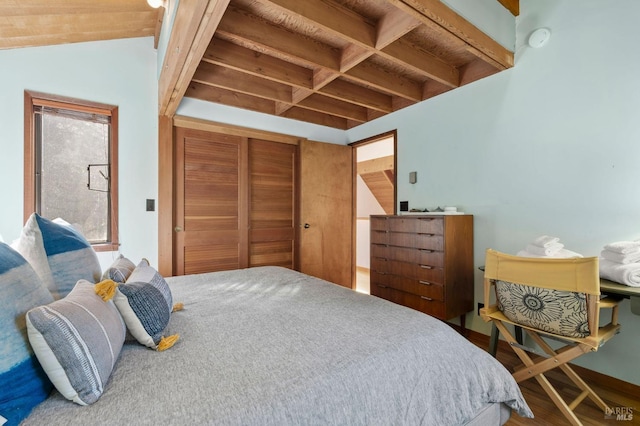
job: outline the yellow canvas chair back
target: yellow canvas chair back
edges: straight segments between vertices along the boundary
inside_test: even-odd
[[[574,412],[575,407],[588,396],[605,412],[608,407],[604,402],[575,372],[567,363],[584,354],[595,351],[618,332],[620,327],[617,323],[618,301],[600,300],[598,257],[560,259],[552,258],[531,258],[508,255],[488,248],[486,252],[484,283],[484,308],[479,312],[485,321],[492,321],[525,365],[512,374],[518,383],[533,377],[537,380],[556,405],[573,425],[582,425]],[[560,368],[582,391],[574,401],[567,404],[543,374],[553,368]],[[532,359],[527,348],[515,339],[505,324],[511,324],[524,330],[546,354],[541,358]],[[612,308],[611,322],[602,327],[598,327],[601,308]],[[554,349],[544,340],[543,335],[566,343],[561,349]]]

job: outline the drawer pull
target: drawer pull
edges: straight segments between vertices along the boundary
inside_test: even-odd
[[[434,253],[435,251],[436,250],[426,249],[419,249],[419,251],[427,253]]]
[[[382,285],[378,284],[376,285],[380,288],[387,288],[387,286]]]
[[[388,261],[388,259],[383,257],[377,257],[374,259],[378,260],[383,261]]]
[[[429,301],[433,301],[433,299],[425,296],[420,296],[422,300],[423,299]]]
[[[388,273],[381,271],[375,271],[376,273],[381,275],[385,275]]]
[[[429,265],[420,264],[420,268],[425,269],[433,269],[433,267]]]
[[[427,282],[427,281],[420,280],[419,283],[420,284],[430,286],[433,284],[431,282]]]
[[[437,234],[429,233],[422,233],[418,232],[417,234],[423,236],[427,236],[432,237],[436,235]]]

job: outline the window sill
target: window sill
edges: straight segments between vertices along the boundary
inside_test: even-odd
[[[119,244],[117,243],[96,243],[98,244],[93,244],[91,245],[95,252],[119,251]]]

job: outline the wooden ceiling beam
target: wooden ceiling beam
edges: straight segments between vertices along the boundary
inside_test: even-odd
[[[286,61],[264,54],[252,50],[215,37],[214,37],[206,51],[202,61],[223,66],[277,82],[290,85],[296,87],[311,89],[313,86],[313,71],[307,68],[301,67]]]
[[[308,0],[303,1],[297,0],[257,0],[258,2],[271,7],[275,7],[280,11],[287,14],[294,14],[308,22],[313,22],[314,26],[318,27],[325,31],[329,32],[342,38],[346,38],[364,46],[373,47],[376,40],[376,30],[374,26],[361,16],[337,3],[330,0],[320,0],[322,1]]]
[[[348,120],[340,117],[333,116],[302,108],[295,107],[286,111],[282,116],[288,118],[312,123],[324,126],[347,130],[348,126]]]
[[[345,74],[345,78],[359,83],[364,84],[394,95],[406,98],[415,102],[422,101],[422,85],[414,81],[396,74],[389,72],[382,68],[370,63],[365,62],[353,68]]]
[[[355,105],[351,103],[330,98],[320,94],[314,94],[307,97],[296,105],[319,112],[320,112],[344,118],[362,123],[366,122],[368,117],[367,109],[363,107]]]
[[[438,30],[444,30],[454,35],[463,41],[467,46],[467,50],[471,53],[490,63],[497,68],[501,70],[513,67],[514,63],[513,53],[509,51],[451,9],[439,0],[385,0],[412,15],[429,27]]]
[[[421,21],[401,10],[394,8],[379,20],[375,27],[367,22],[360,16],[329,0],[309,0],[302,2],[298,0],[258,0],[262,5],[276,5],[280,12],[286,14],[295,14],[296,18],[311,26],[326,32],[349,43],[346,47],[342,49],[339,71],[345,73],[362,63],[375,54],[380,54],[377,50],[388,46],[417,27],[421,25]],[[409,55],[405,49],[395,47],[381,53],[391,62],[400,62],[401,66],[405,66],[426,77],[435,79],[453,87],[457,87],[459,81],[456,68],[447,65],[433,56],[421,50],[416,50]],[[324,84],[338,77],[334,74],[325,74]],[[405,92],[398,92],[399,96],[406,96]],[[375,84],[375,80],[371,80],[370,84]]]
[[[283,27],[272,24],[248,12],[230,5],[218,28],[218,32],[224,36],[251,44],[271,52],[277,57],[284,56],[295,62],[303,62],[312,67],[323,67],[339,71],[340,59],[340,51],[324,44],[301,35],[287,30]]]
[[[430,53],[422,50],[419,46],[415,46],[403,40],[398,41],[390,44],[381,51],[380,55],[390,60],[399,60],[408,68],[427,77],[452,88],[458,87],[460,79],[457,68],[445,63]]]
[[[383,16],[378,22],[375,48],[380,50],[399,39],[421,25],[421,21],[401,10],[396,8],[395,8]]]
[[[515,16],[519,16],[519,0],[499,0],[497,1],[501,4]]]
[[[159,91],[158,99],[159,103],[159,115],[172,117],[176,111],[207,48],[229,3],[229,0],[193,0],[189,2],[179,2],[177,8],[158,83]]]
[[[292,91],[290,86],[275,82],[259,77],[254,76],[232,69],[208,63],[203,61],[198,68],[193,78],[193,81],[238,92],[276,101],[288,103],[292,103]]]
[[[207,85],[191,82],[184,96],[202,100],[259,112],[274,115],[275,113],[275,103],[272,101],[241,93]]]
[[[349,102],[371,109],[387,113],[393,112],[392,97],[343,80],[334,80],[321,89],[319,92],[333,98]]]

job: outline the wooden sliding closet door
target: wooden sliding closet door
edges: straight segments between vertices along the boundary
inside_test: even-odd
[[[174,274],[178,275],[244,268],[252,266],[276,265],[293,269],[296,265],[297,218],[296,191],[298,149],[296,145],[199,130],[176,128],[175,213],[176,211]]]
[[[175,175],[176,179],[175,198],[176,203],[175,208],[176,213],[174,274],[178,275],[243,268],[248,266],[248,248],[246,243],[248,230],[248,213],[247,208],[248,188],[247,184],[248,162],[247,139],[242,137],[190,129],[176,128],[176,136]]]
[[[250,226],[249,233],[249,266],[275,265],[294,269],[296,261],[296,226],[296,202],[295,191],[297,156],[298,146],[257,139],[249,139],[249,178],[250,182],[249,203],[250,208],[249,219]]]

